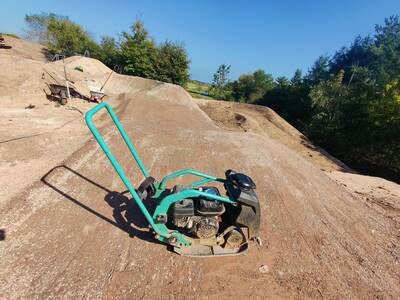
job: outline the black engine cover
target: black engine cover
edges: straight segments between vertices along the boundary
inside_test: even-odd
[[[194,215],[194,204],[192,199],[185,199],[179,202],[175,202],[172,207],[172,215],[175,217],[173,218],[180,217],[189,217]]]
[[[223,203],[218,201],[203,199],[199,199],[197,203],[197,207],[196,210],[198,215],[211,216],[215,216],[223,214],[225,210]]]
[[[190,217],[195,215],[200,216],[217,216],[222,214],[226,211],[223,203],[218,201],[208,199],[204,197],[197,197],[195,198],[190,198],[177,202],[172,205],[172,215],[174,218],[185,217]],[[218,189],[214,187],[202,187],[198,190],[215,195],[220,195]]]
[[[236,223],[247,227],[249,231],[249,238],[257,237],[259,233],[260,223],[260,205],[256,194],[254,190],[256,186],[252,179],[248,176],[244,174],[235,172],[231,170],[228,170],[225,172],[226,176],[226,180],[225,187],[228,193],[229,197],[234,199],[241,204],[240,210],[236,216]]]
[[[197,198],[196,201],[196,207],[197,215],[211,216],[215,216],[223,214],[225,210],[224,204],[221,202],[204,198]],[[203,191],[203,192],[219,196],[220,194],[217,188],[213,187],[204,187],[200,189]]]

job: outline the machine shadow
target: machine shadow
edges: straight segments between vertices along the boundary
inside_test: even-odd
[[[67,166],[65,165],[60,165],[53,168],[49,171],[41,178],[41,182],[73,203],[99,218],[129,234],[130,237],[136,237],[145,241],[158,244],[162,244],[154,238],[153,234],[149,230],[149,226],[147,221],[137,205],[133,199],[127,197],[128,191],[119,192],[117,191],[112,191],[88,178]],[[56,169],[63,169],[84,180],[85,182],[93,185],[107,193],[103,200],[113,209],[113,220],[93,209],[62,190],[49,181],[49,177]],[[150,205],[145,199],[144,203],[151,215],[154,210],[154,206]]]
[[[137,237],[147,241],[156,242],[153,236],[148,230],[149,224],[136,203],[132,198],[127,197],[130,191],[126,191],[120,192],[112,191],[107,194],[104,199],[109,206],[113,208],[113,217],[115,221],[120,227],[122,229],[128,233],[130,237]],[[152,216],[155,206],[145,200],[144,203],[147,209]]]

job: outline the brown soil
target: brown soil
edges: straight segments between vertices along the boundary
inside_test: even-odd
[[[331,299],[346,298],[373,299],[395,299],[400,297],[400,259],[399,185],[381,179],[348,173],[348,168],[322,150],[315,147],[303,136],[269,109],[223,103],[199,103],[205,114],[182,88],[141,78],[113,75],[105,89],[108,98],[151,174],[158,179],[173,171],[190,168],[221,176],[226,169],[230,168],[246,172],[255,180],[262,211],[262,247],[252,243],[248,254],[240,257],[197,259],[182,257],[168,251],[165,246],[154,242],[145,222],[136,207],[120,194],[125,188],[85,126],[82,113],[94,105],[75,99],[66,107],[48,101],[43,91],[46,83],[40,78],[44,68],[50,67],[57,71],[57,63],[48,63],[29,57],[14,44],[14,54],[0,50],[0,164],[1,176],[0,227],[5,233],[5,239],[0,242],[0,298],[14,299],[79,298],[95,299],[188,298],[220,299],[224,298]],[[131,179],[136,186],[142,179],[125,146],[105,115],[100,115],[97,121],[104,136]],[[99,62],[85,58],[71,58],[81,64],[85,63],[83,75],[101,81],[110,71]],[[263,265],[268,265],[269,272],[261,273],[258,268]],[[25,109],[29,104],[36,105],[31,109]]]
[[[322,170],[330,171],[335,170],[350,172],[354,172],[342,162],[332,156],[320,147],[314,145],[300,132],[283,119],[271,109],[263,106],[214,100],[202,101],[204,100],[194,99],[201,109],[221,128],[232,131],[238,131],[255,133],[277,141],[288,147],[290,149],[298,153],[306,159],[319,165]]]

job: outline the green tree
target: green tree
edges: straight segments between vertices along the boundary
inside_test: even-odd
[[[290,82],[292,83],[290,84],[297,86],[301,86],[303,84],[303,80],[302,71],[300,69],[296,69],[296,70]]]
[[[255,102],[258,104],[267,106],[273,109],[292,124],[301,130],[305,128],[312,115],[312,107],[309,95],[309,86],[305,84],[300,70],[296,70],[294,75],[290,81],[285,77],[280,77],[276,78],[276,84],[274,88],[267,90],[263,97]]]
[[[90,52],[92,57],[98,58],[102,57],[101,49],[99,46],[81,26],[73,22],[66,17],[57,15],[52,13],[49,14],[44,13],[40,14],[25,15],[25,19],[28,27],[28,36],[32,39],[40,42],[46,45],[50,53],[62,53],[68,56],[78,54],[82,54],[87,50]]]
[[[305,79],[309,85],[315,85],[321,82],[321,81],[329,79],[329,58],[326,56],[320,56],[314,63],[310,70]]]
[[[212,84],[217,88],[223,88],[228,82],[228,74],[229,76],[231,66],[229,65],[224,64],[220,65],[215,73],[214,72]]]
[[[400,91],[399,87],[400,77],[400,21],[398,16],[393,16],[385,20],[384,25],[376,25],[374,36],[357,37],[349,48],[342,48],[333,57],[329,64],[329,74],[336,74],[332,78],[319,83],[312,88],[311,97],[315,106],[315,114],[307,130],[310,136],[318,143],[334,154],[350,164],[355,164],[359,167],[377,170],[383,168],[386,172],[400,174],[400,103],[399,99]]]
[[[276,78],[276,83],[279,88],[284,88],[289,86],[290,84],[290,82],[287,77],[283,76],[279,77]]]
[[[139,76],[149,78],[181,85],[185,85],[189,78],[189,66],[190,62],[186,50],[182,44],[166,41],[157,47],[153,39],[151,38],[142,21],[137,19],[131,28],[131,33],[123,32],[120,47],[119,57],[124,65],[123,70],[125,74]]]
[[[376,25],[375,29],[374,44],[371,46],[372,58],[367,65],[370,68],[377,78],[377,83],[381,85],[381,88],[385,88],[386,85],[394,79],[400,79],[400,20],[399,16],[392,16],[384,20],[386,21],[384,25]]]
[[[43,13],[37,14],[25,15],[25,21],[27,26],[26,33],[26,37],[32,41],[46,46],[49,41],[48,23],[52,19],[57,19],[64,18],[53,13]]]
[[[190,61],[187,54],[186,50],[182,44],[166,41],[158,47],[157,52],[157,64],[156,62],[157,79],[161,81],[177,84],[183,86],[185,85],[189,78],[189,67]]]
[[[119,65],[122,63],[120,50],[116,41],[115,38],[107,36],[103,36],[100,43],[100,48],[101,46],[103,56],[102,60],[104,64],[105,64],[112,69],[117,65]]]
[[[131,32],[122,32],[121,51],[121,59],[123,60],[124,64],[123,70],[125,74],[133,75],[147,78],[156,79],[156,68],[157,50],[154,41],[150,38],[147,30],[146,30],[142,21],[137,19],[131,27]]]
[[[217,70],[213,75],[212,86],[211,84],[210,95],[211,95],[215,98],[219,99],[226,100],[230,98],[229,89],[227,89],[227,85],[229,80],[228,77],[230,70],[231,66],[229,65],[223,64],[219,66]]]
[[[234,81],[231,88],[232,90],[232,95],[235,100],[236,101],[253,103],[257,101],[262,98],[265,93],[269,90],[274,88],[275,84],[272,75],[266,73],[262,70],[258,70],[252,73],[241,75],[238,80]]]
[[[73,22],[67,17],[62,16],[51,13],[25,15],[25,20],[28,28],[26,33],[30,39],[46,45],[50,53],[61,53],[69,56],[79,54],[84,54],[87,49],[92,57],[100,60],[109,67],[113,69],[117,65],[122,67],[123,73],[148,78],[155,79],[176,84],[183,85],[189,80],[189,66],[190,62],[186,50],[182,44],[166,41],[157,47],[154,41],[150,36],[143,23],[140,19],[136,20],[131,27],[129,32],[122,32],[121,42],[117,42],[113,37],[103,36],[99,44],[95,42],[88,32],[84,30],[81,26]]]

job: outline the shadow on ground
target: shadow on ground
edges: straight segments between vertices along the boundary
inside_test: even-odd
[[[153,236],[153,235],[149,230],[148,222],[133,199],[128,197],[129,191],[124,191],[120,192],[111,190],[99,184],[76,171],[65,165],[60,165],[55,167],[45,174],[41,179],[43,183],[61,195],[68,200],[97,217],[118,228],[129,234],[130,237],[137,237],[145,241],[160,244]],[[72,196],[53,183],[51,183],[51,174],[58,169],[62,169],[67,172],[84,180],[85,184],[89,184],[93,185],[107,193],[103,200],[113,209],[113,220],[107,217],[87,205],[80,200]],[[155,207],[150,202],[145,200],[144,203],[151,215],[153,212]]]

